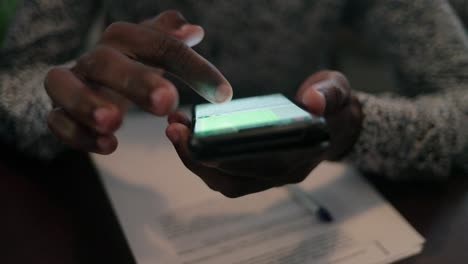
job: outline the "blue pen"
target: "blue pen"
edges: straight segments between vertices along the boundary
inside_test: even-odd
[[[310,195],[297,185],[288,185],[286,187],[291,197],[303,207],[307,210],[314,214],[320,221],[326,223],[330,223],[334,221],[333,217],[329,211],[323,206],[319,203]]]

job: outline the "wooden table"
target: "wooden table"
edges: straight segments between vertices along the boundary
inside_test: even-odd
[[[0,158],[0,264],[19,263],[51,264],[60,263],[114,263],[135,263],[99,178],[87,154],[68,152],[52,162],[44,163],[18,156],[2,147]],[[406,264],[468,263],[468,175],[460,175],[445,183],[433,185],[409,184],[398,184],[377,180],[372,180],[374,184],[383,194],[427,240],[423,254],[400,262]],[[375,223],[382,225],[386,223]]]
[[[468,175],[455,175],[449,181],[438,184],[406,183],[397,184],[384,181],[379,181],[371,180],[377,188],[393,205],[427,240],[422,254],[416,256],[400,262],[402,264],[437,264],[441,263],[460,264],[468,263]]]

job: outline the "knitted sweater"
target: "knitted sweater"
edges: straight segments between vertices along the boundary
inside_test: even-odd
[[[235,96],[242,96],[280,92],[292,96],[302,81],[310,74],[330,67],[335,49],[338,31],[343,25],[352,28],[357,36],[384,56],[398,78],[397,87],[385,95],[356,93],[363,107],[364,119],[361,134],[348,158],[362,170],[376,172],[392,179],[403,179],[413,176],[429,178],[446,178],[456,167],[468,171],[468,37],[454,8],[463,16],[468,8],[465,0],[406,0],[381,1],[359,0],[264,0],[248,1],[146,0],[131,1],[125,0],[104,1],[88,0],[23,0],[19,4],[0,51],[0,141],[24,152],[44,158],[53,157],[62,146],[47,128],[46,117],[52,105],[43,87],[43,80],[50,67],[72,61],[83,52],[92,24],[99,14],[104,13],[107,23],[120,20],[137,22],[168,9],[179,9],[190,22],[202,25],[206,31],[205,40],[195,49],[222,71],[233,86]]]

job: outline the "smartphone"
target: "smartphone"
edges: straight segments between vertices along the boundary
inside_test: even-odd
[[[324,117],[315,116],[306,111],[281,94],[273,94],[271,95],[261,96],[238,99],[222,104],[203,104],[195,105],[192,110],[192,136],[190,140],[190,149],[194,157],[200,160],[216,160],[273,151],[324,146],[328,144],[329,135]]]

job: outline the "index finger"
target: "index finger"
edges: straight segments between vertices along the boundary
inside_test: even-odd
[[[178,76],[200,95],[212,103],[220,103],[228,101],[232,98],[232,87],[219,70],[183,42],[162,32],[154,30],[134,24],[118,22],[108,27],[103,35],[102,42],[110,45],[118,49],[130,57],[146,64],[162,67],[166,70]]]

